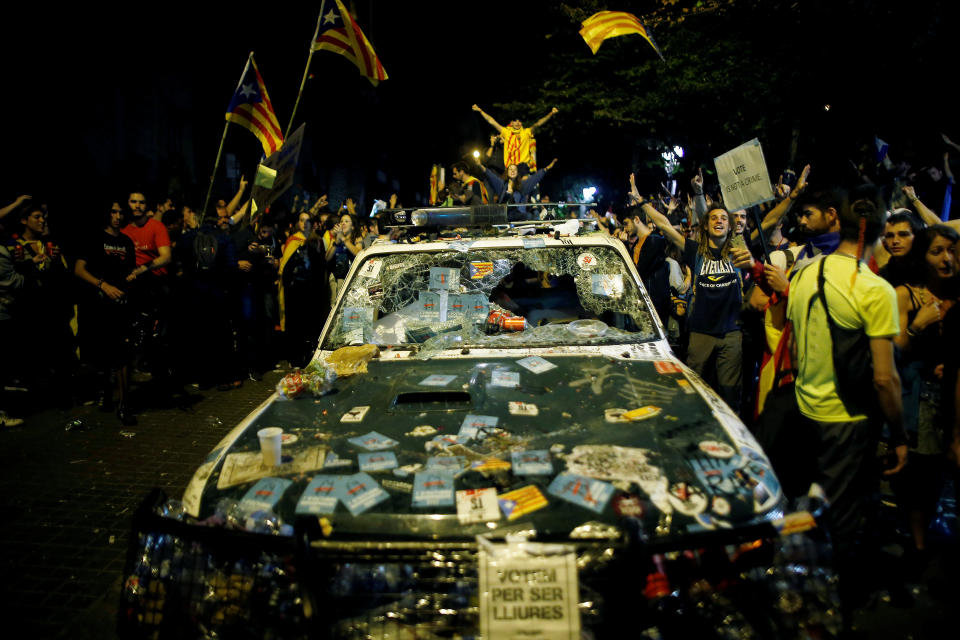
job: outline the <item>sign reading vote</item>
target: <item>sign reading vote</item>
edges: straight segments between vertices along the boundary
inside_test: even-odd
[[[722,192],[723,201],[727,210],[732,212],[774,199],[774,195],[760,143],[756,138],[716,158],[715,165]]]
[[[479,565],[481,630],[483,637],[509,639],[575,640],[580,638],[580,621],[578,607],[578,584],[575,555],[571,547],[564,553],[546,555],[535,552],[540,545],[523,543],[524,552],[510,545],[493,545],[495,552],[481,551]]]

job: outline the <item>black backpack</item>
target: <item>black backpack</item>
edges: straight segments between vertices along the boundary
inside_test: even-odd
[[[193,250],[196,270],[199,272],[207,272],[213,270],[217,264],[218,245],[218,241],[215,235],[209,231],[203,230],[198,231],[193,240]]]

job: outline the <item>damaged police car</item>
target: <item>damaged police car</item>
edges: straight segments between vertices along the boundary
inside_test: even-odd
[[[239,581],[243,597],[214,611],[221,626],[251,607],[244,598],[272,588],[277,603],[290,598],[303,609],[287,616],[311,634],[327,637],[608,637],[613,636],[794,637],[800,628],[827,635],[836,625],[830,573],[796,549],[819,549],[819,542],[797,542],[792,532],[817,528],[809,513],[787,515],[778,479],[751,434],[719,397],[671,352],[647,294],[622,243],[601,232],[565,235],[544,224],[527,227],[505,224],[496,233],[420,236],[401,243],[377,243],[356,258],[308,369],[285,377],[274,395],[225,437],[196,472],[183,497],[183,518],[285,537],[295,530],[296,550],[284,563],[275,558],[250,561],[250,581]],[[142,594],[155,569],[157,538],[147,537],[140,563],[130,569]],[[272,428],[282,436],[279,465],[267,465],[258,435]],[[294,588],[258,587],[254,577],[278,571],[296,575]]]

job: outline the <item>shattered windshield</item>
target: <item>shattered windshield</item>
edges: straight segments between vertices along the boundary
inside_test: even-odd
[[[358,268],[337,310],[322,349],[332,350],[346,345],[369,344],[416,347],[422,357],[446,349],[471,346],[496,348],[629,343],[659,338],[649,310],[621,255],[610,247],[565,245],[535,248],[470,248],[465,251],[401,252],[370,257]]]

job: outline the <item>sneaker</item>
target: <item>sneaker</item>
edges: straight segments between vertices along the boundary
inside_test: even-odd
[[[21,418],[16,418],[9,416],[4,412],[0,410],[0,427],[13,427],[22,425],[25,421]]]

